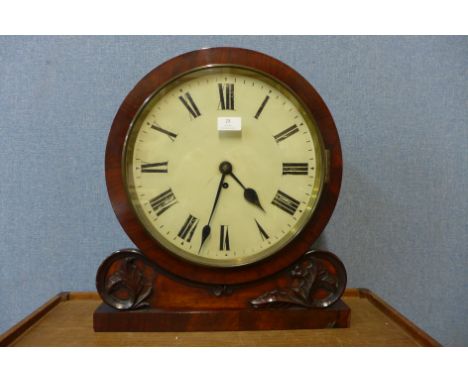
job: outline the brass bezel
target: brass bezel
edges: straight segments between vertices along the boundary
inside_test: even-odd
[[[227,268],[238,267],[255,263],[274,255],[294,240],[312,218],[320,201],[326,178],[326,174],[329,170],[325,168],[327,165],[325,147],[318,124],[310,110],[299,97],[288,85],[267,73],[249,66],[230,64],[210,64],[194,68],[179,75],[161,85],[148,96],[139,108],[131,122],[125,138],[122,150],[122,160],[121,164],[122,174],[125,190],[130,206],[145,230],[152,239],[176,257],[181,258],[194,264],[208,266],[215,268]],[[127,158],[129,153],[127,147],[131,141],[132,132],[137,128],[138,121],[144,119],[144,113],[152,102],[156,103],[175,87],[177,82],[186,77],[201,71],[224,68],[255,73],[277,90],[284,94],[283,89],[287,91],[292,97],[287,97],[297,108],[305,120],[314,140],[314,146],[316,150],[317,168],[321,168],[317,184],[315,180],[310,199],[315,201],[307,205],[306,210],[297,221],[301,221],[300,227],[294,226],[287,241],[281,242],[281,240],[267,250],[256,255],[241,258],[219,259],[200,257],[186,252],[177,247],[160,235],[151,223],[148,224],[146,215],[139,211],[132,195],[128,181]],[[152,230],[148,228],[147,224],[154,229],[158,235],[153,234]]]

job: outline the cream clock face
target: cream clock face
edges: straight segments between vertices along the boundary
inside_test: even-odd
[[[325,158],[322,141],[314,121],[289,90],[266,75],[244,68],[221,66],[195,70],[180,77],[157,91],[144,105],[133,122],[124,147],[124,177],[129,197],[136,214],[152,237],[175,255],[195,263],[218,267],[228,267],[252,263],[275,254],[295,237],[309,220],[319,199],[325,175]]]

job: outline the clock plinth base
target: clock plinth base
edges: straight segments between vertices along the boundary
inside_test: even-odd
[[[282,271],[270,277],[249,283],[236,285],[222,285],[197,283],[182,279],[166,271],[145,257],[140,251],[128,249],[117,251],[105,260],[98,269],[97,278],[97,289],[104,302],[94,313],[94,330],[100,332],[117,331],[227,331],[336,328],[349,328],[350,316],[350,308],[340,299],[346,286],[346,272],[344,266],[338,258],[330,252],[314,250],[306,253],[298,260]]]
[[[199,311],[181,310],[146,309],[121,311],[102,303],[94,313],[94,331],[99,332],[150,332],[157,331],[164,332],[209,331],[233,331],[311,329],[336,328],[348,328],[350,322],[351,310],[342,300],[338,301],[328,308],[272,308],[258,309],[254,308],[234,309],[198,310]]]

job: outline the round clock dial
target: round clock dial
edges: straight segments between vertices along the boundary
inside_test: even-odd
[[[325,177],[325,150],[319,130],[311,114],[302,103],[285,85],[258,71],[231,65],[215,65],[190,71],[165,84],[150,96],[136,115],[128,132],[123,151],[123,177],[132,207],[147,232],[170,252],[191,262],[216,267],[229,267],[252,263],[272,255],[284,247],[302,230],[313,214],[321,194]]]

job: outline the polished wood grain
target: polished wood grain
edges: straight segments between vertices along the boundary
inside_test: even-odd
[[[153,309],[118,311],[105,304],[101,304],[93,315],[94,322],[93,327],[96,332],[147,332],[218,331],[276,330],[339,328],[345,328],[349,326],[351,312],[346,304],[339,300],[332,306],[324,309],[318,308],[258,309],[253,308],[241,309],[180,310],[171,310]]]
[[[146,256],[168,271],[188,280],[210,284],[230,285],[244,283],[264,278],[273,274],[290,265],[306,252],[324,229],[334,209],[340,189],[342,174],[342,158],[339,137],[332,117],[325,103],[317,92],[299,73],[280,61],[269,56],[254,51],[237,48],[210,48],[187,53],[167,61],[153,70],[142,79],[125,98],[116,115],[110,131],[106,150],[105,169],[107,187],[111,203],[119,221],[130,238]],[[311,219],[299,235],[277,254],[257,263],[233,268],[216,268],[193,264],[173,255],[153,239],[146,231],[134,212],[126,193],[122,170],[124,142],[132,122],[139,110],[150,95],[175,78],[196,68],[201,68],[210,65],[235,65],[255,69],[281,82],[292,91],[310,112],[317,124],[326,150],[329,154],[329,172],[318,205]]]
[[[89,292],[75,292],[62,294],[58,296],[59,303],[55,305],[56,298],[42,307],[38,311],[49,310],[40,320],[33,314],[23,321],[22,325],[13,328],[0,337],[0,343],[4,346],[440,346],[440,344],[371,292],[367,290],[349,289],[344,293],[344,301],[352,308],[353,314],[350,328],[342,329],[291,330],[261,331],[207,332],[128,333],[94,333],[92,326],[92,316],[94,311],[101,302],[97,294]],[[19,329],[21,333],[13,336]]]

